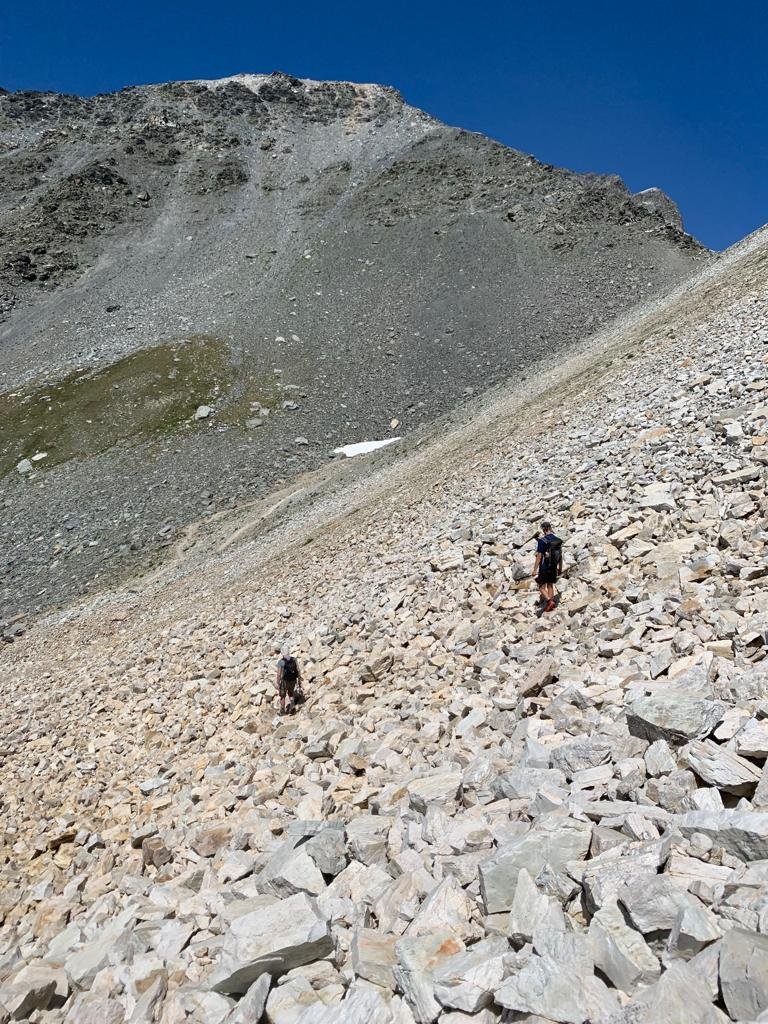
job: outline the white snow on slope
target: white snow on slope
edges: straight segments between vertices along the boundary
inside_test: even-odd
[[[334,449],[334,454],[342,454],[348,457],[352,457],[369,453],[400,440],[400,436],[376,441],[367,441],[345,445]]]

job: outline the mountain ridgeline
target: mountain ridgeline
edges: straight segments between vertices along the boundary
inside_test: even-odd
[[[474,395],[506,380],[518,380],[618,314],[688,278],[711,255],[684,232],[675,204],[655,188],[632,196],[618,178],[560,170],[474,133],[444,126],[381,86],[304,81],[277,73],[132,88],[91,98],[43,93],[0,92],[0,504],[5,580],[0,586],[0,618],[62,604],[148,562],[192,522],[276,489],[323,464],[339,444],[417,433]]]

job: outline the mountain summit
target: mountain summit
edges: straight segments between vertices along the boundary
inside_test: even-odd
[[[190,523],[273,490],[322,465],[338,446],[396,436],[409,437],[472,396],[504,381],[524,379],[538,362],[556,362],[566,344],[688,277],[710,254],[683,231],[675,204],[654,188],[633,196],[618,178],[563,171],[474,133],[444,126],[383,86],[307,81],[276,73],[131,88],[90,98],[44,93],[0,92],[0,411],[5,427],[0,444],[0,477],[6,573],[0,596],[0,615],[55,606],[142,564]]]

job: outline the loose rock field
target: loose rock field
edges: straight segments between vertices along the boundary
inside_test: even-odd
[[[81,1024],[414,1024],[722,1024],[768,1018],[768,241],[759,236],[702,289],[674,299],[637,338],[567,387],[476,433],[439,442],[372,477],[369,502],[350,495],[346,520],[295,523],[296,543],[249,541],[159,587],[117,597],[35,629],[3,652],[0,769],[0,1019]],[[545,514],[565,539],[566,569],[558,611],[536,619],[531,581],[535,527]],[[304,668],[308,700],[292,718],[275,717],[274,663],[282,644],[289,642]]]

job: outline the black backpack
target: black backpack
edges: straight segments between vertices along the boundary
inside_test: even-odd
[[[286,682],[294,682],[298,677],[299,673],[297,661],[293,656],[288,656],[283,659],[282,672],[283,670],[283,677]]]
[[[546,565],[548,569],[554,568],[559,572],[562,567],[562,545],[563,543],[561,539],[553,535],[544,539],[546,547],[542,557],[542,565]]]

